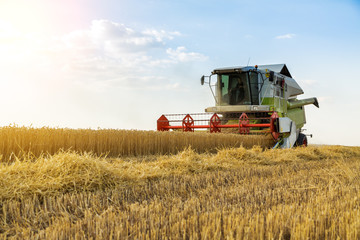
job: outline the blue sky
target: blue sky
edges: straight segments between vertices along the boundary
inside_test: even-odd
[[[1,125],[11,124],[41,126],[84,128],[156,129],[156,119],[163,113],[184,113],[203,112],[205,108],[215,104],[208,87],[199,85],[200,77],[218,67],[247,65],[250,58],[250,65],[261,64],[286,63],[291,73],[306,93],[298,98],[319,97],[320,109],[310,106],[306,107],[307,119],[306,132],[315,134],[309,143],[322,144],[360,145],[360,129],[355,125],[360,116],[359,88],[360,82],[358,70],[360,65],[360,1],[341,1],[214,1],[171,1],[157,0],[149,1],[81,0],[45,1],[5,0],[0,3],[0,80],[2,84],[0,91],[0,99],[2,111]]]

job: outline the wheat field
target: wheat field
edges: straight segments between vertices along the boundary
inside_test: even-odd
[[[165,132],[126,130],[103,129],[94,130],[90,129],[78,129],[56,128],[42,127],[44,128],[18,127],[15,125],[4,127],[0,127],[0,152],[2,161],[12,161],[17,157],[31,153],[34,157],[38,157],[42,154],[54,154],[61,150],[72,150],[78,152],[91,152],[98,155],[105,154],[110,157],[127,156],[139,156],[159,154],[174,154],[189,146],[198,152],[214,151],[218,148],[229,147],[237,147],[242,146],[248,148],[257,145],[268,147],[273,145],[274,143],[271,137],[253,136],[246,136],[235,134],[213,134],[202,132],[191,133],[187,132]]]
[[[6,239],[360,239],[360,147],[328,146],[311,146],[307,148],[280,149],[272,150],[256,146],[250,147],[217,146],[213,151],[200,150],[190,144],[184,145],[185,149],[176,153],[158,154],[102,154],[94,149],[61,148],[53,153],[46,149],[33,154],[23,152],[19,155],[9,153],[10,148],[3,144],[3,156],[13,156],[0,162],[0,239]],[[48,145],[60,146],[48,140]],[[23,140],[22,147],[30,144]],[[221,138],[225,136],[213,134]]]

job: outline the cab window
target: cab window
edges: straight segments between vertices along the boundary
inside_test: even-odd
[[[224,105],[250,105],[251,103],[251,92],[250,88],[249,83],[248,73],[237,73],[233,74],[222,74],[220,79],[221,81],[221,104]]]

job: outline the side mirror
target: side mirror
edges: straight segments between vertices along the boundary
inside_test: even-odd
[[[270,71],[269,81],[272,82],[274,81],[274,72],[272,71]]]
[[[205,76],[203,75],[201,78],[201,85],[204,85],[205,80]]]

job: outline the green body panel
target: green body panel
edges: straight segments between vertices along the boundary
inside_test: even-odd
[[[270,106],[270,111],[276,111],[280,117],[286,116],[285,115],[287,111],[287,103],[286,99],[277,97],[272,97],[274,98],[263,98],[262,103],[262,105],[266,105]]]
[[[286,116],[290,118],[290,119],[296,123],[296,129],[301,129],[304,125],[306,122],[305,116],[305,112],[303,107],[298,107],[300,108],[289,109],[287,112]]]
[[[272,111],[276,111],[280,117],[288,117],[293,121],[296,123],[296,127],[297,129],[301,129],[304,125],[306,122],[305,116],[305,112],[303,106],[308,104],[312,104],[314,102],[313,101],[305,99],[306,100],[297,100],[295,106],[294,102],[290,102],[283,98],[275,97],[273,98],[264,98],[262,101],[262,105],[266,105],[270,106],[270,110]],[[290,109],[288,108],[289,104],[292,108]]]

